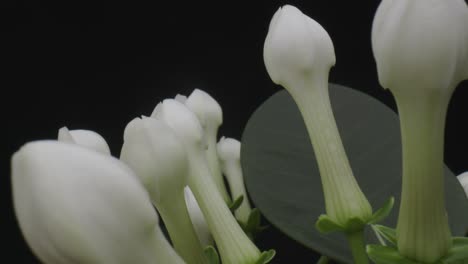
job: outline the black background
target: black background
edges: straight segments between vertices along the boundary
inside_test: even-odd
[[[306,1],[257,1],[245,2],[235,1],[211,3],[198,1],[165,3],[154,1],[147,3],[128,2],[124,4],[110,3],[49,3],[36,1],[16,2],[2,9],[2,43],[6,44],[2,52],[3,76],[1,113],[5,135],[1,145],[2,193],[5,204],[1,218],[5,253],[12,256],[14,263],[37,263],[20,234],[12,209],[9,160],[13,152],[27,141],[56,138],[58,128],[66,125],[71,129],[91,129],[106,137],[114,156],[119,156],[124,126],[136,116],[149,115],[158,101],[180,94],[189,94],[195,87],[207,91],[223,106],[224,122],[219,134],[239,138],[249,117],[260,104],[281,88],[272,83],[263,64],[262,50],[270,19],[278,7],[287,3],[295,5],[318,22],[327,30],[334,41],[337,63],[331,72],[330,81],[349,86],[369,94],[394,108],[394,103],[390,93],[379,86],[370,42],[371,23],[379,1],[310,0]],[[467,170],[466,151],[468,147],[468,130],[465,125],[467,112],[468,86],[466,81],[455,91],[448,115],[446,138],[446,163],[457,174]],[[313,262],[317,255],[284,236],[272,227],[259,237],[258,243],[261,249],[276,248],[278,253],[275,263],[284,263],[294,260],[300,263]]]

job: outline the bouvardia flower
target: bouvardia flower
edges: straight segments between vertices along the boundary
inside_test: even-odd
[[[43,263],[68,263],[72,264],[87,263],[95,264],[100,263],[184,263],[172,248],[159,228],[157,215],[151,204],[147,193],[131,170],[119,160],[79,146],[56,141],[38,141],[27,144],[14,154],[12,160],[12,184],[14,207],[21,230],[29,245]]]
[[[222,108],[216,100],[207,93],[199,89],[195,89],[185,101],[185,105],[196,115],[203,129],[204,135],[204,139],[206,146],[206,153],[208,164],[210,168],[213,179],[218,189],[225,201],[229,203],[231,200],[227,191],[219,164],[216,145],[217,143],[217,136],[218,130],[223,121],[223,117]],[[179,96],[179,100],[182,100]]]
[[[187,263],[201,264],[208,263],[189,216],[185,201],[184,188],[188,184],[187,157],[184,148],[172,129],[162,122],[153,118],[134,118],[126,127],[124,134],[124,142],[121,153],[120,159],[132,168],[147,190],[153,203],[158,210],[167,228],[175,249]]]
[[[356,218],[363,222],[367,222],[372,214],[372,208],[360,188],[354,177],[341,140],[335,121],[330,103],[328,88],[328,77],[330,69],[335,63],[335,56],[333,44],[328,34],[322,26],[293,6],[286,5],[278,10],[272,18],[264,45],[264,60],[266,68],[273,82],[283,86],[289,93],[296,103],[302,115],[312,143],[320,172],[324,193],[327,216],[338,225],[346,226],[349,221]]]
[[[400,254],[408,258],[425,263],[433,263],[446,254],[451,246],[451,236],[445,207],[443,158],[445,118],[450,99],[455,88],[461,80],[468,79],[468,9],[464,0],[383,0],[375,15],[372,31],[372,46],[377,66],[379,81],[384,88],[390,89],[396,100],[400,118],[403,152],[403,174],[401,199],[397,230],[397,243]]]
[[[244,223],[247,223],[250,214],[252,210],[247,194],[244,183],[244,180],[240,161],[241,147],[241,143],[237,140],[232,138],[228,138],[222,137],[217,145],[217,151],[223,174],[225,175],[230,187],[231,193],[235,200],[236,199],[241,196],[243,196],[243,200],[241,205],[239,207],[235,212],[235,215],[238,220]]]
[[[158,104],[152,114],[153,117],[162,121],[172,128],[183,144],[188,157],[189,179],[189,186],[193,193],[201,209],[218,248],[221,258],[223,264],[251,264],[256,263],[262,254],[244,232],[230,211],[227,205],[224,201],[214,182],[206,159],[205,150],[205,145],[203,141],[203,130],[197,117],[194,113],[183,104],[173,99],[166,99],[162,103]]]

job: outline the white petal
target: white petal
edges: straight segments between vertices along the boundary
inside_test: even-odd
[[[70,130],[66,127],[61,127],[63,128],[59,129],[58,138],[59,141],[73,143],[82,146],[86,148],[91,149],[106,155],[111,155],[109,146],[106,141],[102,136],[95,132],[90,130]]]

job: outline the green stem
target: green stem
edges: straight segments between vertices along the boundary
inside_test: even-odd
[[[370,218],[372,213],[372,208],[361,190],[352,172],[335,120],[332,110],[329,97],[327,79],[312,78],[295,83],[295,94],[291,94],[297,104],[302,115],[309,134],[320,172],[321,180],[325,198],[325,203],[327,215],[336,222],[344,226],[350,218],[356,217],[364,221]]]
[[[330,259],[326,256],[321,256],[319,260],[318,259],[317,264],[328,264]]]
[[[189,264],[206,264],[208,261],[204,253],[203,248],[200,243],[197,236],[190,219],[185,202],[183,191],[180,195],[174,195],[169,204],[163,206],[159,206],[158,210],[163,220],[172,241],[175,249],[182,258]]]
[[[189,161],[191,174],[189,178],[189,185],[206,219],[208,226],[211,231],[219,251],[221,258],[223,264],[254,264],[260,258],[260,252],[257,248],[244,232],[232,214],[216,187],[214,182],[210,176],[210,172],[206,161],[203,156],[198,153],[191,153]]]
[[[447,253],[450,246],[450,232],[445,207],[444,182],[444,162],[443,164],[445,118],[449,100],[444,92],[428,92],[424,94],[413,95],[406,92],[399,97],[398,90],[395,95],[400,117],[403,153],[403,169],[401,201],[397,229],[398,248],[401,254],[409,258],[422,262],[434,262]]]
[[[362,230],[346,234],[352,253],[354,261],[355,264],[368,264],[369,260],[366,251],[364,237],[363,230]]]

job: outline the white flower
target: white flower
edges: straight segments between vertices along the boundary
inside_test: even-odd
[[[158,104],[153,112],[152,116],[164,122],[171,127],[183,144],[188,157],[189,185],[201,209],[216,243],[221,257],[222,263],[227,264],[234,264],[255,263],[260,257],[260,252],[243,231],[225,203],[212,178],[210,169],[207,162],[205,152],[205,145],[203,142],[203,130],[197,117],[194,113],[183,104],[173,99],[166,99],[162,103]]]
[[[70,130],[66,127],[62,127],[58,133],[58,141],[73,143],[96,151],[106,155],[111,155],[109,146],[106,141],[102,136],[95,132],[90,130]]]
[[[185,105],[196,115],[204,131],[204,140],[206,144],[206,155],[209,166],[212,173],[211,173],[218,189],[225,201],[229,203],[231,200],[225,186],[219,163],[218,158],[216,145],[217,143],[217,137],[218,129],[223,121],[222,108],[216,100],[207,93],[199,89],[195,89],[185,101]]]
[[[356,182],[350,167],[335,121],[330,103],[328,91],[328,77],[330,69],[335,63],[335,57],[333,44],[328,34],[321,25],[305,15],[295,7],[287,5],[279,9],[272,18],[264,46],[264,59],[267,70],[273,82],[282,85],[290,94],[296,103],[302,115],[310,137],[318,164],[324,192],[327,215],[339,225],[346,226],[349,220],[353,218],[358,218],[364,222],[370,219],[372,212],[372,208]]]
[[[401,254],[416,261],[427,263],[436,262],[447,253],[451,246],[451,236],[445,206],[443,160],[445,119],[449,101],[457,84],[468,77],[468,9],[464,0],[383,0],[376,13],[372,29],[372,47],[377,66],[379,81],[384,88],[390,89],[397,103],[401,126],[403,155],[403,180],[397,232],[398,249]]]
[[[462,0],[383,0],[376,12],[372,29],[372,46],[377,65],[379,80],[382,86],[391,89],[393,93],[401,89],[421,89],[444,90],[451,93],[457,84],[468,77],[468,9],[466,3]]]
[[[124,142],[121,152],[120,159],[133,169],[148,191],[153,201],[156,205],[160,205],[164,203],[170,206],[171,201],[170,197],[183,194],[183,190],[188,181],[187,170],[187,157],[184,149],[180,141],[175,135],[171,128],[162,122],[153,118],[136,118],[129,122],[124,131]]]
[[[268,72],[274,83],[282,85],[292,94],[296,93],[298,88],[295,84],[306,78],[319,78],[327,84],[329,70],[335,63],[335,56],[333,44],[328,34],[321,25],[309,17],[303,14],[300,10],[293,6],[285,5],[275,13],[270,23],[269,30],[264,45],[264,61]]]
[[[193,225],[198,238],[201,244],[205,247],[213,244],[213,239],[212,237],[204,216],[192,192],[187,185],[184,190],[185,192],[185,199],[190,218]]]
[[[152,206],[147,193],[131,170],[117,159],[75,145],[54,141],[39,141],[27,144],[12,156],[12,178],[14,206],[21,230],[33,252],[45,263],[184,263],[172,249],[159,229],[157,215]]]
[[[457,176],[457,178],[464,189],[467,196],[468,198],[468,172],[465,172]]]
[[[190,263],[204,264],[207,260],[202,247],[199,242],[189,216],[185,202],[184,192],[184,188],[188,183],[187,158],[184,147],[171,128],[164,123],[153,118],[136,118],[129,123],[126,128],[124,134],[124,142],[121,153],[120,159],[130,166],[140,178],[149,193],[152,200],[159,212],[167,228],[172,241],[177,252],[181,255],[183,259]]]
[[[228,181],[234,200],[238,197],[243,196],[243,201],[239,208],[235,212],[236,218],[244,223],[247,223],[249,216],[251,212],[251,207],[248,198],[244,183],[244,179],[240,162],[241,148],[241,143],[237,140],[232,138],[228,138],[222,137],[217,145],[219,159],[221,164],[222,171],[226,177]]]

